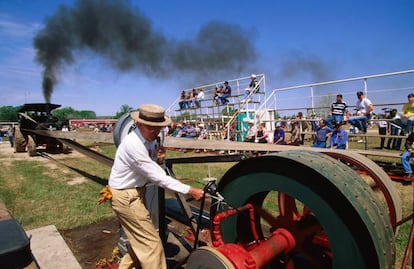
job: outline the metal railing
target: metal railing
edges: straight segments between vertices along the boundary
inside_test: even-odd
[[[275,118],[290,118],[300,112],[307,116],[316,115],[322,118],[326,117],[330,109],[330,105],[334,102],[337,94],[342,94],[344,101],[348,104],[350,113],[355,107],[356,100],[356,91],[363,91],[366,97],[370,99],[374,106],[374,112],[386,107],[401,109],[402,105],[407,102],[407,94],[414,92],[414,70],[407,70],[405,71],[380,74],[316,83],[273,89],[262,104],[258,107],[258,111],[273,111],[275,114]],[[258,123],[263,119],[259,113],[257,116]],[[272,122],[271,127],[275,127]]]

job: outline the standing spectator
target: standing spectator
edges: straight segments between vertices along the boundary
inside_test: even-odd
[[[273,143],[276,144],[282,145],[285,144],[285,133],[282,127],[280,122],[277,122],[276,124],[276,128],[274,132],[274,136]]]
[[[402,120],[402,121],[404,124],[405,129],[405,133],[409,133],[410,132],[414,122],[414,93],[410,93],[407,97],[408,99],[408,103],[404,104],[401,112]]]
[[[397,113],[397,109],[392,109],[390,112],[389,118],[393,121],[389,121],[389,125],[390,135],[396,136],[404,134],[401,120],[399,115]],[[387,142],[387,149],[400,150],[401,146],[402,140],[401,138],[389,138]]]
[[[348,107],[346,103],[341,99],[343,98],[342,94],[337,94],[335,102],[331,104],[331,109],[329,115],[326,119],[326,125],[333,130],[334,126],[332,123],[333,119],[336,122],[345,121],[347,120],[348,112]]]
[[[124,255],[119,266],[121,268],[130,268],[134,267],[146,269],[155,268],[163,269],[167,268],[163,246],[158,233],[151,220],[150,214],[144,205],[146,185],[151,183],[176,192],[190,195],[198,201],[204,194],[203,190],[182,183],[174,178],[167,176],[164,170],[159,164],[163,163],[165,156],[165,150],[157,144],[156,139],[162,127],[169,125],[171,120],[165,116],[165,111],[161,106],[146,104],[140,106],[138,111],[131,112],[131,116],[137,127],[124,138],[117,149],[114,162],[109,179],[109,184],[112,195],[111,204],[128,239],[132,249],[140,263],[135,265],[129,253]]]
[[[222,95],[220,96],[219,97],[220,100],[222,105],[224,105],[228,103],[230,101],[227,98],[231,96],[231,86],[230,88],[229,83],[230,82],[226,81],[224,83],[224,88],[222,92]]]
[[[357,97],[358,99],[356,103],[357,110],[356,115],[349,118],[348,122],[353,125],[357,127],[360,132],[361,133],[365,134],[367,131],[367,121],[371,118],[371,114],[374,109],[374,107],[372,103],[368,98],[364,98],[364,95],[362,91],[358,91],[357,93]]]
[[[326,121],[323,119],[322,118],[319,122],[319,126],[316,131],[315,133],[316,135],[316,140],[312,147],[322,148],[326,148],[327,146],[326,142],[328,138],[329,138],[333,131],[331,128],[326,125]]]
[[[69,130],[67,126],[65,125],[63,125],[61,131],[64,132],[69,132]]]
[[[401,161],[403,168],[406,177],[411,178],[413,177],[412,172],[412,168],[410,162],[411,158],[413,158],[414,156],[414,147],[413,149],[414,141],[414,132],[411,132],[407,138],[405,143],[404,146],[405,150],[402,154],[401,157]]]
[[[378,119],[377,123],[378,127],[378,131],[379,135],[386,135],[387,133],[387,128],[388,124],[386,120],[383,120],[388,116],[386,111],[386,114],[380,116],[382,117]],[[379,149],[384,149],[385,137],[381,137],[380,140],[380,144]]]
[[[247,135],[244,140],[244,142],[255,142],[256,132],[257,134],[257,129],[255,125],[253,120],[248,120],[248,126]]]
[[[4,135],[3,131],[0,127],[0,143],[2,143]]]
[[[14,129],[15,131],[14,125],[13,127],[9,127],[7,133],[7,134],[9,141],[11,147],[14,147]]]
[[[303,116],[302,112],[299,112],[297,115],[297,119],[299,123],[300,129],[301,140],[300,143],[302,145],[304,144],[305,134],[304,132],[309,128],[308,124]]]
[[[334,130],[332,133],[330,140],[330,145],[331,149],[345,149],[347,148],[348,138],[348,134],[342,126],[342,122],[338,122],[333,126],[335,126]]]

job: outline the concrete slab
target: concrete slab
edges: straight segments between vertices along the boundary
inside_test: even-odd
[[[37,263],[41,269],[54,269],[58,268],[73,269],[83,269],[80,265],[54,225],[50,225],[43,227],[26,231],[27,234],[30,239],[30,244],[32,252],[35,258]]]

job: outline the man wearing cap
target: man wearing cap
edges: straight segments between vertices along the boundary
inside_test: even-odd
[[[229,83],[230,82],[226,81],[224,83],[224,88],[222,92],[222,95],[218,97],[220,100],[222,105],[224,105],[228,103],[229,102],[228,97],[232,96],[231,95],[231,86],[230,88]]]
[[[281,127],[281,122],[277,122],[276,124],[276,128],[274,132],[274,140],[273,138],[274,144],[278,144],[281,145],[285,144],[285,133],[283,129]]]
[[[251,100],[251,95],[258,92],[259,89],[256,75],[254,74],[252,74],[251,77],[251,82],[250,82],[248,87],[245,90],[245,98],[241,101],[244,102],[250,102]]]
[[[371,113],[373,112],[374,108],[374,107],[372,103],[368,98],[364,98],[364,95],[362,91],[358,91],[357,93],[357,97],[358,99],[356,103],[357,111],[357,115],[349,118],[348,122],[358,128],[362,133],[366,133],[367,131],[367,122],[371,117]]]
[[[345,149],[347,148],[348,138],[348,134],[344,128],[342,128],[342,122],[334,122],[334,130],[332,133],[330,140],[330,145],[331,149]]]
[[[144,204],[145,198],[146,184],[151,183],[170,190],[184,194],[188,194],[198,201],[204,194],[203,190],[182,183],[166,174],[163,168],[159,165],[165,159],[165,150],[157,144],[156,139],[161,129],[171,123],[171,119],[165,116],[165,110],[158,105],[144,104],[136,111],[131,112],[130,116],[134,120],[137,127],[128,134],[121,142],[117,149],[114,162],[109,179],[109,184],[112,195],[111,204],[128,239],[134,255],[125,254],[118,268],[131,268],[135,265],[133,260],[135,255],[143,269],[156,268],[166,269],[166,261],[163,246],[157,231],[152,223],[150,215]]]

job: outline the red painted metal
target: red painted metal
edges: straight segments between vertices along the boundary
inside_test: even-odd
[[[232,264],[238,269],[254,269],[262,267],[281,253],[287,253],[293,249],[294,249],[296,243],[293,237],[289,231],[281,228],[274,231],[269,239],[260,241],[255,227],[254,214],[254,207],[250,204],[246,204],[246,205],[237,209],[231,209],[221,212],[215,216],[213,223],[214,225],[213,232],[215,240],[213,242],[213,246],[232,262]],[[253,243],[247,246],[243,246],[239,244],[226,244],[224,243],[220,234],[219,227],[220,221],[237,213],[245,210],[249,210],[249,215],[251,222],[251,231],[253,235],[254,241]]]

